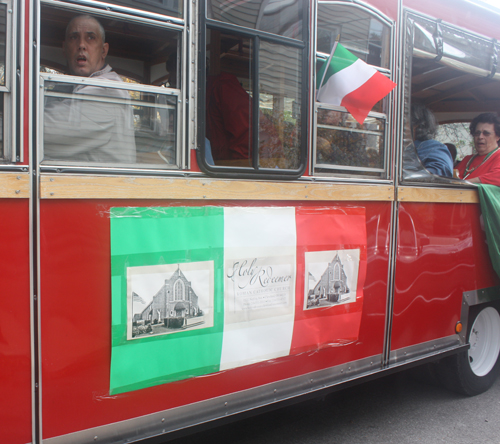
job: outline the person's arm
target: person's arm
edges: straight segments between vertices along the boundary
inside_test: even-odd
[[[465,179],[473,183],[478,183],[495,185],[500,187],[500,156],[496,153],[494,158],[491,159],[492,164],[485,163],[482,168],[477,170],[478,176],[471,179]]]

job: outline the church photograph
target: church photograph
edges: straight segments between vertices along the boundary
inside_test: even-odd
[[[213,280],[213,261],[192,263],[174,264],[156,266],[132,267],[128,268],[128,306],[129,312],[128,339],[154,335],[166,334],[198,328],[205,328],[213,325],[213,283],[210,289],[210,284]]]
[[[357,282],[359,265],[359,250],[336,250],[306,253],[306,271],[305,288],[304,309],[323,308],[356,301]]]

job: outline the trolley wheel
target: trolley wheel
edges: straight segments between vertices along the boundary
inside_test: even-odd
[[[440,362],[439,373],[441,382],[449,389],[465,395],[472,396],[485,392],[493,385],[500,371],[500,316],[497,310],[493,306],[488,306],[472,313],[471,326],[468,333],[468,340],[470,344],[470,350],[444,359]]]

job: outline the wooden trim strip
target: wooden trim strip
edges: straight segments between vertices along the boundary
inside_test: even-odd
[[[0,173],[0,198],[29,198],[30,194],[30,177],[29,173],[22,173]]]
[[[235,200],[281,200],[290,201],[294,200],[327,201],[393,201],[395,195],[393,186],[387,185],[351,185],[328,183],[271,182],[243,180],[227,180],[207,178],[173,178],[114,176],[65,175],[41,175],[40,194],[42,199],[180,199]]]
[[[397,200],[400,202],[411,202],[434,203],[479,203],[479,200],[477,190],[467,189],[436,188],[414,187],[405,186],[398,188],[398,195]]]

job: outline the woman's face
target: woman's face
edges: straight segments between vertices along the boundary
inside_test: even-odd
[[[476,127],[475,133],[473,134],[475,147],[476,150],[479,155],[484,155],[489,153],[498,147],[498,143],[500,136],[497,136],[495,132],[494,125],[490,123],[478,123]]]

